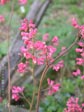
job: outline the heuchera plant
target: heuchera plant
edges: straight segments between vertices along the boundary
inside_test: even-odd
[[[76,19],[74,17],[72,20],[72,25],[75,26],[73,27],[77,29],[80,36],[80,39],[77,44],[78,45],[78,49],[77,47],[75,51],[77,52],[75,53],[79,53],[79,57],[76,58],[76,62],[77,66],[78,67],[76,71],[72,73],[74,77],[75,76],[80,76],[83,81],[84,77],[83,71],[79,70],[81,69],[79,68],[84,66],[84,25],[79,25]]]
[[[84,105],[82,104],[83,105],[79,105],[79,99],[77,98],[71,97],[67,102],[66,106],[67,104],[67,108],[63,110],[65,111],[63,112],[84,112],[84,107],[83,109]]]
[[[28,19],[24,19],[21,24],[21,27],[19,28],[21,32],[22,39],[24,44],[25,45],[21,47],[21,53],[19,54],[21,57],[25,59],[25,61],[18,64],[18,71],[19,73],[23,73],[28,71],[28,68],[31,68],[30,71],[33,77],[34,82],[35,81],[34,72],[35,65],[36,66],[41,65],[45,65],[47,68],[50,64],[50,68],[52,68],[52,69],[57,71],[61,69],[64,65],[64,64],[63,60],[59,61],[57,64],[53,64],[53,63],[55,60],[53,56],[57,49],[56,47],[59,45],[59,41],[57,36],[54,36],[52,39],[50,44],[47,44],[47,43],[49,39],[49,35],[48,33],[44,35],[43,34],[42,41],[38,40],[36,33],[37,35],[37,28],[36,28],[34,23],[31,21],[26,20]],[[55,84],[56,83],[48,78],[48,84],[49,86],[48,91],[48,95],[51,95],[55,93],[59,90],[60,85],[59,83]],[[39,88],[40,88],[38,93],[38,97],[37,98],[41,97],[40,96],[41,84],[43,82],[40,82],[40,84]],[[47,75],[43,73],[45,72],[43,72],[41,81],[43,81],[44,77],[44,75]],[[17,100],[17,97],[13,97],[13,99]],[[46,69],[45,73],[47,71]],[[37,101],[39,101],[38,98]],[[35,87],[35,82],[34,84]],[[18,99],[20,98],[19,96]],[[16,89],[17,91],[17,88]]]
[[[21,35],[24,46],[21,47],[21,51],[20,55],[24,61],[20,62],[18,65],[18,70],[16,70],[20,73],[23,73],[28,72],[29,69],[33,78],[33,82],[34,86],[37,86],[35,82],[36,82],[36,80],[34,74],[35,66],[45,65],[45,67],[43,71],[41,76],[37,93],[37,97],[36,112],[40,112],[39,111],[40,95],[42,87],[42,84],[44,79],[47,74],[47,71],[50,69],[52,69],[56,71],[56,72],[60,70],[60,69],[64,67],[64,61],[62,60],[58,61],[60,62],[55,63],[60,57],[65,55],[76,43],[80,47],[76,48],[76,52],[79,53],[80,53],[80,57],[77,57],[76,60],[76,64],[80,66],[83,66],[84,64],[84,41],[83,43],[84,35],[84,25],[79,25],[76,19],[74,17],[72,20],[72,24],[74,27],[74,28],[78,30],[78,35],[74,42],[72,44],[69,48],[62,47],[62,51],[60,51],[55,57],[55,52],[57,51],[57,47],[59,44],[59,40],[57,36],[54,36],[50,42],[49,41],[49,35],[48,33],[44,34],[41,40],[38,39],[37,36],[38,31],[35,25],[32,20],[30,21],[29,21],[25,18],[23,20],[19,29],[21,31]],[[34,99],[36,92],[37,91],[33,91],[33,93],[31,101],[30,101],[24,96],[24,92],[25,88],[24,87],[14,86],[12,88],[12,100],[13,98],[16,102],[17,101],[22,97],[23,97],[30,107],[30,112],[31,112],[33,107]],[[72,97],[68,100],[67,104],[67,108],[63,111],[66,112],[84,112],[84,111],[83,109],[84,105],[83,103],[81,107],[78,103],[78,98],[74,98]],[[58,91],[61,86],[61,84],[59,83],[55,83],[55,81],[54,81],[49,78],[47,79],[48,85],[48,90],[47,88],[48,95],[52,95]],[[78,66],[77,70],[72,73],[75,77],[80,75],[82,80],[83,78],[84,80],[84,74],[83,76],[82,72]],[[27,0],[18,0],[18,3],[21,5],[25,5],[27,2]],[[0,5],[4,5],[10,0],[0,0]],[[0,22],[4,22],[5,20],[3,16],[1,14],[0,16]],[[2,102],[2,98],[0,96],[0,102]],[[9,99],[10,101],[10,96]],[[10,108],[9,111],[10,112]]]

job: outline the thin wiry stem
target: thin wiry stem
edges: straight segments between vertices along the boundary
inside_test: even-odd
[[[71,50],[72,47],[77,44],[77,43],[79,39],[79,37],[77,37],[74,42],[69,46],[71,47],[69,47],[63,51],[63,52],[58,54],[54,59],[53,63],[51,63],[47,65],[46,66],[41,76],[39,87],[38,92],[37,101],[36,112],[39,112],[39,106],[40,100],[40,96],[42,85],[44,78],[52,64],[61,57],[65,55],[66,55],[67,51],[68,53],[70,49]]]
[[[35,87],[36,83],[34,73],[35,64],[34,64],[32,60],[32,74],[33,80],[33,84]],[[32,112],[32,108],[34,103],[35,93],[36,95],[35,90],[35,88],[34,88],[33,93],[32,100],[30,106],[30,112]],[[33,46],[32,53],[34,56],[34,48]],[[35,41],[33,37],[32,41],[34,42]]]
[[[9,112],[11,112],[10,102],[11,98],[11,90],[10,92],[11,88],[11,84],[10,73],[10,55],[9,51],[10,41],[9,28],[10,28],[13,15],[14,3],[12,1],[11,10],[10,17],[9,17],[8,30],[7,36],[8,44],[8,51],[7,55],[8,61],[8,108]]]
[[[39,106],[40,100],[40,96],[42,84],[44,77],[45,76],[47,72],[48,66],[46,66],[43,72],[41,77],[39,86],[37,99],[36,112],[39,112]]]
[[[30,106],[31,105],[29,100],[25,97],[24,93],[22,93],[22,95],[24,99],[29,105]]]

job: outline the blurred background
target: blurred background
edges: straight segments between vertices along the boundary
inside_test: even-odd
[[[48,33],[50,34],[50,39],[55,35],[59,37],[60,42],[57,52],[58,52],[61,50],[62,46],[65,47],[69,47],[76,37],[76,33],[77,33],[74,29],[71,24],[71,20],[74,16],[78,20],[79,24],[84,24],[84,0],[53,0],[50,4],[38,28],[38,34],[39,38],[42,37],[43,34]],[[43,112],[63,112],[63,110],[65,107],[67,99],[72,96],[76,96],[80,98],[80,102],[84,102],[84,81],[80,81],[82,80],[78,77],[73,77],[72,75],[72,71],[76,69],[77,66],[75,64],[75,59],[77,55],[75,52],[75,50],[76,46],[74,46],[67,55],[62,57],[65,63],[65,67],[61,70],[58,73],[52,70],[49,70],[48,74],[45,80],[44,79],[43,87],[46,88],[47,84],[46,80],[48,76],[49,77],[57,82],[59,82],[61,83],[61,87],[60,91],[53,96],[47,96],[42,102],[40,106],[40,110]],[[18,5],[16,1],[17,0],[14,0],[14,6],[13,17],[12,19],[10,32],[11,40],[15,37],[18,31],[20,25],[20,21],[25,17],[30,10],[31,4],[35,1],[33,0],[28,0],[28,2],[24,7],[23,5],[23,9],[21,8],[22,6]],[[4,15],[5,19],[5,22],[1,24],[0,25],[0,62],[7,53],[7,40],[6,36],[8,31],[8,27],[10,11],[10,7],[11,3],[8,3],[8,4],[4,6],[0,6],[0,15]],[[25,92],[26,96],[31,96],[30,94],[33,90],[32,85],[32,84],[24,86],[30,91],[29,93]],[[24,104],[26,108],[29,108],[25,103]],[[31,87],[32,89],[30,90],[29,89],[31,85]],[[16,104],[14,101],[13,104]],[[45,96],[44,94],[43,97]],[[10,44],[11,46],[11,43]]]

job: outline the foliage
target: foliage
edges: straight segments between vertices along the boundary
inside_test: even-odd
[[[41,105],[40,103],[40,108],[41,112],[63,112],[64,108],[66,107],[66,103],[68,99],[72,96],[76,96],[76,92],[74,91],[78,88],[77,87],[81,86],[80,87],[82,90],[82,85],[83,83],[79,77],[75,79],[69,78],[63,78],[61,84],[62,86],[59,92],[52,96],[47,96],[44,100],[43,98]],[[82,98],[80,93],[79,96],[81,102],[82,100]]]

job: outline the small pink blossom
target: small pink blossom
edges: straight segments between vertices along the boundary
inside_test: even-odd
[[[80,55],[83,57],[84,57],[84,53],[83,51]]]
[[[42,50],[44,48],[45,44],[45,43],[40,41],[36,41],[34,45],[34,48],[37,50]]]
[[[78,44],[80,47],[84,47],[84,43],[81,41],[79,41]]]
[[[48,77],[47,81],[49,86],[48,95],[51,95],[55,93],[59,90],[60,86],[60,84],[59,83],[55,84],[55,83],[52,79],[51,81]]]
[[[27,37],[28,39],[29,33],[27,32],[23,31],[21,32],[22,40],[25,40]],[[27,29],[26,27],[25,29]]]
[[[37,28],[32,29],[32,27],[29,32],[28,37],[30,39],[34,38],[37,32]]]
[[[67,108],[63,110],[65,111],[63,112],[83,112],[83,110],[79,104],[78,105],[79,98],[76,98],[73,97],[69,98],[69,99],[66,105],[67,105]]]
[[[57,71],[61,69],[61,67],[62,69],[64,65],[64,61],[62,59],[61,61],[57,63],[57,64],[53,66],[53,70]]]
[[[22,54],[24,54],[28,51],[27,50],[23,45],[20,50]]]
[[[2,23],[6,20],[5,19],[3,15],[0,15],[0,23]]]
[[[32,56],[32,60],[35,65],[37,62],[37,58],[34,56]]]
[[[82,107],[84,107],[84,103],[82,103]]]
[[[12,99],[15,99],[13,100],[18,101],[20,98],[21,97],[17,94],[12,94]]]
[[[21,31],[26,31],[24,32],[28,31],[29,27],[28,29],[28,24],[29,24],[27,19],[25,19],[27,18],[23,19],[21,23],[21,27],[18,29]]]
[[[41,57],[37,58],[37,64],[39,65],[43,65],[45,62],[45,58],[44,57]]]
[[[82,75],[81,78],[81,80],[84,80],[84,75]]]
[[[20,98],[20,94],[23,93],[24,89],[24,87],[14,86],[12,88],[12,99],[15,99],[13,100],[18,101]]]
[[[29,28],[33,28],[34,30],[35,26],[35,25],[31,19],[29,22]]]
[[[27,4],[27,0],[18,0],[18,1],[20,5],[24,5]]]
[[[83,49],[81,48],[76,48],[76,50],[74,51],[79,52],[83,52]]]
[[[3,98],[1,96],[0,98],[0,103],[2,103],[3,102]]]
[[[24,56],[26,59],[31,59],[32,58],[32,54],[30,52],[26,52],[25,51]]]
[[[47,33],[43,35],[43,41],[47,41],[49,37],[49,34]]]
[[[72,26],[75,28],[79,28],[81,26],[79,26],[77,21],[76,18],[72,18]]]
[[[58,46],[59,44],[59,40],[57,36],[55,36],[55,38],[54,36],[52,40],[53,44],[53,45]]]
[[[47,47],[49,52],[51,55],[56,52],[56,48],[50,45]]]
[[[79,65],[83,65],[84,63],[84,59],[80,58],[76,58],[76,62],[77,60],[76,64]]]
[[[75,76],[79,76],[81,73],[80,69],[77,69],[76,71],[72,73],[74,77]]]
[[[83,39],[84,39],[84,25],[81,25],[80,28],[80,33]]]
[[[18,72],[23,73],[25,72],[26,68],[26,64],[25,64],[21,62],[21,63],[18,64]]]
[[[26,45],[27,44],[26,48],[27,46],[27,49],[33,49],[34,47],[34,42],[32,41],[27,41]]]
[[[8,0],[0,0],[0,5],[2,5],[6,4]]]

